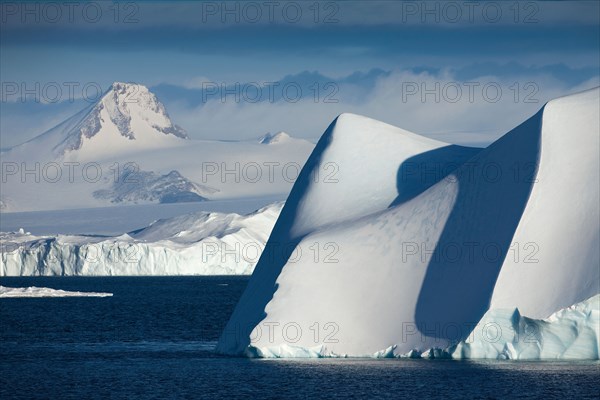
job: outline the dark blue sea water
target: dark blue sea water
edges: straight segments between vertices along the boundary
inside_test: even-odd
[[[569,399],[600,398],[600,366],[598,362],[475,362],[428,360],[363,360],[349,359],[291,360],[258,360],[224,357],[214,354],[212,349],[247,282],[247,278],[237,277],[64,278],[0,278],[0,285],[13,287],[40,286],[67,290],[112,292],[115,296],[107,298],[60,298],[0,299],[0,399],[164,399],[235,398],[248,397],[259,399],[295,398],[299,399],[326,398],[520,398]]]

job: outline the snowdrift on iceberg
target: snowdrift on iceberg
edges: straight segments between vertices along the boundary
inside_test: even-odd
[[[467,339],[479,322],[499,310],[518,310],[529,318],[541,320],[566,307],[588,300],[600,292],[599,219],[599,89],[550,101],[538,113],[482,151],[435,142],[368,118],[343,114],[325,132],[298,178],[268,241],[288,243],[293,249],[333,243],[336,257],[292,257],[292,251],[279,257],[263,254],[249,284],[219,341],[218,351],[229,354],[243,354],[258,349],[293,348],[315,355],[314,349],[324,345],[329,353],[356,356],[380,354],[382,349],[391,349],[392,354],[421,354],[430,349],[447,349]],[[338,182],[330,184],[310,178],[324,163],[334,163],[339,167]],[[558,353],[541,349],[539,358],[556,358]],[[489,356],[489,352],[461,352],[461,356]],[[573,352],[587,356],[598,352]]]

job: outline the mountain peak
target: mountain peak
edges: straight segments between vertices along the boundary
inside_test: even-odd
[[[108,98],[112,98],[119,102],[125,103],[145,105],[152,109],[157,111],[162,108],[164,112],[164,107],[154,94],[145,85],[134,83],[118,82],[114,82],[110,87],[108,91],[104,94],[103,99]]]
[[[181,128],[172,122],[164,106],[152,92],[145,85],[134,83],[114,82],[97,103],[58,126],[63,135],[63,139],[54,147],[54,151],[60,154],[90,146],[101,147],[106,149],[127,146],[148,146],[153,147],[160,146],[164,141],[177,138],[182,139],[188,139],[187,133]]]
[[[275,134],[268,133],[260,138],[259,141],[260,144],[274,144],[281,143],[290,139],[292,139],[290,135],[282,131],[279,132]]]
[[[142,116],[147,122],[156,123],[152,126],[165,134],[171,134],[183,138],[188,138],[186,132],[181,128],[176,126],[172,123],[168,114],[164,106],[152,92],[145,86],[141,84],[134,83],[114,82],[111,87],[103,97],[101,101],[108,106],[107,102],[113,102],[122,114],[131,116],[132,112],[136,112]]]
[[[112,90],[117,90],[130,87],[135,87],[144,89],[148,92],[148,88],[145,85],[132,82],[125,82],[115,81],[111,86]]]

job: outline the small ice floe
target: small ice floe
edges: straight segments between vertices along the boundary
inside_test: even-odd
[[[67,291],[56,289],[40,287],[15,288],[0,286],[0,298],[30,298],[53,297],[109,297],[114,295],[112,293],[92,292]]]

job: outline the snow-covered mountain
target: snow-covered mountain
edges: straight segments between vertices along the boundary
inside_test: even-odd
[[[165,202],[197,201],[273,195],[287,195],[304,162],[314,147],[312,143],[281,133],[264,140],[278,145],[268,146],[254,142],[237,142],[190,140],[185,131],[172,122],[163,104],[144,85],[115,82],[99,101],[44,133],[3,153],[2,188],[0,199],[0,211],[6,212],[98,207],[120,204],[139,204]]]
[[[269,239],[296,250],[283,253],[264,253],[219,342],[219,352],[270,357],[443,355],[453,357],[558,358],[598,358],[599,351],[600,235],[600,88],[548,102],[541,111],[482,151],[438,143],[368,118],[347,114],[340,115],[323,135],[294,186]],[[310,175],[332,161],[339,166],[339,181],[332,185],[312,180]]]
[[[93,196],[98,199],[106,199],[113,203],[135,203],[152,202],[167,203],[190,202],[208,200],[206,198],[217,191],[209,187],[197,184],[185,178],[177,171],[172,171],[164,175],[159,175],[153,172],[143,171],[126,171],[122,172],[118,179],[110,189],[103,189],[93,192]]]
[[[88,158],[94,159],[103,154],[112,154],[116,152],[135,151],[177,144],[181,139],[188,139],[187,133],[171,121],[164,106],[148,88],[140,84],[115,82],[99,101],[39,136],[23,144],[12,149],[13,152],[20,151],[33,153],[39,156],[46,151],[51,151],[52,158],[63,156],[74,157],[73,151],[79,153],[77,159]]]
[[[0,257],[0,276],[93,276],[182,275],[242,275],[252,273],[282,207],[282,203],[275,203],[247,215],[216,213],[194,213],[157,221],[145,228],[114,237],[73,235],[36,236],[22,230],[18,232],[0,233],[3,248]]]

